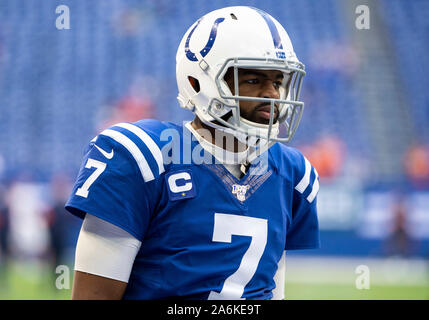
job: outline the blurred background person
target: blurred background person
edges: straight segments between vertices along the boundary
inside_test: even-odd
[[[55,286],[55,280],[58,275],[56,272],[58,266],[66,266],[72,269],[73,265],[75,242],[82,223],[73,216],[68,215],[63,205],[67,199],[71,184],[71,180],[68,174],[62,173],[57,173],[53,177],[47,190],[52,194],[45,214],[49,231],[49,246],[47,254],[47,261],[51,268],[50,274],[52,278],[51,281],[52,286]]]
[[[408,214],[408,210],[407,206],[406,197],[402,195],[398,195],[392,205],[392,220],[390,234],[386,239],[386,255],[392,257],[408,258],[413,255],[414,251],[414,244],[409,232],[408,225],[409,221],[407,220]]]
[[[9,260],[9,248],[8,244],[9,230],[9,213],[8,207],[6,201],[6,186],[0,184],[0,285],[0,290],[6,290],[8,285],[7,276],[7,268]]]

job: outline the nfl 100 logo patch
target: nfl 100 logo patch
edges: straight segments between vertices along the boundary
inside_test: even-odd
[[[237,199],[242,202],[245,201],[245,196],[247,191],[249,187],[248,185],[242,185],[234,184],[232,187],[232,193],[236,195]]]

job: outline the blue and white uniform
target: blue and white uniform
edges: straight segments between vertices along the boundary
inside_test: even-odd
[[[264,170],[254,164],[241,179],[237,179],[222,165],[216,162],[211,154],[205,154],[203,164],[190,155],[196,150],[204,152],[197,140],[189,138],[192,134],[186,127],[154,120],[144,120],[134,123],[118,124],[102,132],[89,144],[76,182],[66,207],[72,213],[82,218],[88,213],[123,229],[142,243],[135,259],[124,299],[271,299],[275,283],[273,279],[280,259],[285,250],[319,248],[319,234],[316,204],[319,186],[317,172],[300,152],[293,148],[277,143],[268,150],[268,167]]]

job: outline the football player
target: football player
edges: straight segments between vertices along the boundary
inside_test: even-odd
[[[283,144],[292,138],[302,115],[303,103],[299,97],[305,67],[297,58],[285,29],[270,15],[256,8],[240,6],[220,9],[207,14],[193,24],[185,34],[178,48],[176,59],[177,67],[178,99],[180,106],[193,112],[195,119],[182,125],[152,120],[142,120],[135,123],[120,123],[101,132],[89,143],[76,183],[65,207],[72,213],[84,219],[76,249],[72,299],[284,299],[285,250],[319,248],[319,235],[316,200],[319,187],[317,172],[300,152]]]

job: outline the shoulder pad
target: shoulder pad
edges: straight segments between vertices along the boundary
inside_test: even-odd
[[[280,174],[291,177],[291,182],[293,185],[295,190],[304,196],[308,202],[312,203],[319,190],[319,177],[317,171],[300,151],[294,148],[286,146],[282,144],[279,144],[275,151],[280,153],[278,158],[282,160],[278,163],[279,171],[284,171]]]
[[[157,137],[138,122],[136,123],[124,123],[126,122],[116,124],[100,133],[97,138],[92,140],[92,143],[97,143],[101,137],[107,137],[114,141],[126,149],[135,161],[140,171],[145,182],[153,180],[165,171],[162,154]]]

